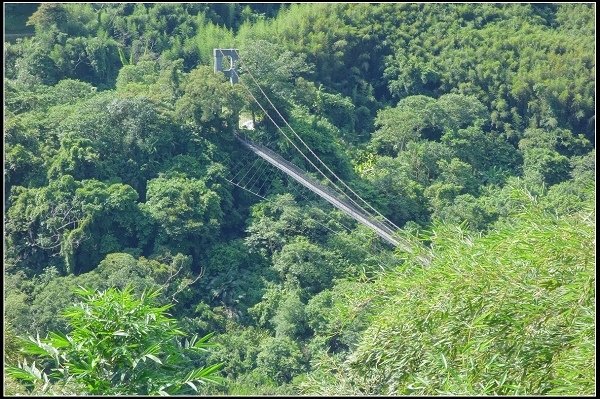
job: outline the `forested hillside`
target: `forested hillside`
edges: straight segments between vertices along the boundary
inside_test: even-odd
[[[5,42],[4,117],[4,276],[5,394],[35,394],[442,395],[593,395],[595,385],[595,4],[262,4],[42,3],[26,22],[34,35]],[[287,140],[272,120],[278,114],[298,135],[330,169],[398,229],[397,236],[415,251],[394,248],[371,231],[270,166],[254,167],[257,158],[236,140],[235,133],[267,146],[323,184],[328,183],[296,149],[298,139]],[[213,48],[239,49],[239,84],[233,84],[213,68]],[[229,182],[245,175],[260,190],[260,198]],[[12,4],[4,18],[17,26],[24,11]],[[240,121],[254,121],[254,130],[240,129]]]

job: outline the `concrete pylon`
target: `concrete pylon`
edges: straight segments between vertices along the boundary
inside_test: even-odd
[[[237,68],[238,54],[237,49],[222,49],[216,48],[213,50],[214,64],[214,72],[223,72],[225,76],[229,78],[231,83],[233,84],[238,82],[238,74],[236,68]],[[229,69],[224,69],[223,64],[224,58],[229,58],[229,62],[230,66]]]

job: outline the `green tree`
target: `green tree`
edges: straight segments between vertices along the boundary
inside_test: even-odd
[[[396,107],[381,110],[376,119],[376,124],[379,128],[373,135],[371,145],[385,154],[395,154],[406,149],[409,144],[425,139],[438,141],[445,132],[451,132],[469,127],[480,128],[489,120],[487,109],[476,97],[451,93],[442,95],[438,100],[422,95],[412,96],[402,99]]]
[[[340,276],[343,268],[343,262],[332,253],[322,248],[315,244],[310,243],[306,237],[299,236],[289,243],[283,246],[283,248],[273,256],[273,266],[281,275],[285,281],[306,291],[312,293],[316,293],[330,286],[334,277]]]
[[[135,237],[138,212],[136,202],[139,196],[130,186],[121,184],[107,184],[94,180],[75,181],[71,175],[66,174],[50,181],[48,186],[37,188],[14,187],[12,196],[13,203],[9,210],[9,216],[7,224],[7,240],[10,244],[10,251],[17,257],[25,257],[20,267],[34,271],[47,264],[50,256],[60,255],[62,262],[58,262],[60,269],[68,273],[79,273],[83,271],[79,266],[100,261],[102,256],[110,252],[117,251],[124,247],[130,247]],[[83,258],[86,262],[77,262]]]
[[[156,245],[165,244],[184,253],[192,253],[195,262],[199,261],[200,248],[205,244],[216,241],[224,215],[221,205],[221,199],[217,193],[207,188],[203,180],[178,177],[168,179],[163,177],[159,177],[148,182],[147,201],[141,205],[142,209],[158,227]]]
[[[192,130],[200,131],[206,136],[222,135],[227,134],[231,135],[232,129],[237,128],[238,115],[243,105],[243,98],[239,87],[233,86],[222,76],[215,74],[211,67],[200,66],[185,76],[183,84],[183,94],[176,104],[176,114],[178,119]]]
[[[544,198],[521,188],[514,187],[496,195],[501,203],[512,197],[512,210],[486,234],[473,234],[455,225],[434,225],[430,239],[435,252],[433,267],[425,268],[406,263],[366,284],[338,285],[332,290],[333,298],[326,294],[312,300],[306,308],[311,328],[328,338],[350,333],[359,319],[366,321],[358,331],[358,341],[353,341],[351,353],[341,358],[332,356],[328,363],[321,362],[302,385],[303,394],[434,394],[438,393],[471,395],[483,392],[490,394],[592,394],[594,390],[595,268],[593,243],[595,230],[593,196],[587,198],[577,213],[555,216],[543,208]]]
[[[474,168],[474,177],[479,178],[484,184],[489,180],[495,184],[500,184],[507,174],[514,174],[522,160],[521,155],[512,144],[508,143],[501,135],[496,132],[486,132],[476,126],[471,126],[463,129],[450,130],[445,133],[442,138],[442,142],[452,149],[460,160],[469,164]]]
[[[307,329],[307,323],[304,309],[305,305],[301,301],[298,292],[289,292],[286,298],[282,299],[274,316],[272,322],[275,327],[276,337],[288,337],[297,340],[302,340],[305,336]]]
[[[144,199],[147,180],[155,176],[161,162],[182,150],[184,138],[180,129],[169,116],[162,106],[145,97],[123,98],[116,96],[114,92],[106,91],[72,107],[72,113],[61,120],[59,127],[61,141],[70,141],[63,144],[66,151],[71,151],[70,146],[91,146],[99,160],[94,162],[95,170],[95,178],[103,180],[113,179],[118,177],[133,187]],[[89,150],[72,150],[84,155]],[[82,144],[76,139],[90,139]],[[79,165],[86,158],[78,160]]]
[[[315,115],[312,115],[301,108],[294,108],[291,112],[288,122],[296,132],[313,152],[341,178],[349,178],[351,169],[343,150],[341,138],[342,134],[340,130],[326,119]],[[304,170],[313,171],[314,169],[298,151],[293,147],[291,143],[278,132],[274,137],[281,154],[286,158],[297,165],[304,165]],[[292,142],[306,154],[313,163],[321,168],[330,178],[332,177],[308,152],[296,137],[292,135],[289,129],[283,129],[290,138]],[[282,129],[284,125],[278,123]],[[317,177],[321,178],[320,173]]]
[[[433,131],[439,129],[439,125],[442,113],[436,103],[435,99],[425,96],[413,96],[401,100],[396,107],[383,110],[379,112],[375,122],[379,128],[374,134],[372,140],[372,144],[376,149],[380,149],[383,154],[396,154],[406,148],[407,144],[425,138],[428,130],[433,137],[442,133],[441,132],[435,133]]]
[[[94,37],[67,37],[66,41],[61,45],[55,45],[50,53],[50,56],[54,62],[61,78],[68,78],[77,79],[89,82],[95,86],[105,88],[110,87],[114,87],[114,82],[117,76],[119,64],[119,59],[116,41],[105,35]]]
[[[376,158],[375,163],[371,169],[365,171],[363,175],[370,186],[369,193],[372,201],[378,209],[384,209],[384,214],[397,225],[402,225],[410,220],[421,222],[427,221],[428,215],[425,201],[423,195],[424,186],[420,183],[408,176],[408,171],[402,170],[402,164],[400,159],[384,156]]]
[[[14,65],[14,73],[16,80],[27,85],[38,84],[55,84],[60,78],[60,74],[58,68],[49,53],[49,46],[41,39],[36,37],[22,45],[22,56],[16,59]]]
[[[269,201],[256,204],[251,210],[252,219],[248,231],[249,235],[245,239],[246,243],[252,251],[257,251],[269,256],[280,250],[296,236],[301,235],[316,240],[323,239],[327,232],[323,226],[326,222],[324,213],[318,212],[311,212],[312,208],[300,206],[291,194],[281,194],[270,198]]]
[[[261,372],[265,374],[279,384],[290,382],[293,377],[305,369],[305,362],[299,347],[297,343],[288,337],[278,337],[276,338],[270,338],[263,340],[260,346],[261,351],[257,357],[256,363]]]
[[[206,282],[201,293],[197,293],[209,304],[225,306],[229,312],[235,314],[236,318],[241,316],[242,320],[246,319],[246,308],[253,306],[261,300],[265,284],[265,278],[274,273],[267,266],[267,259],[257,253],[249,253],[248,248],[240,238],[226,243],[218,243],[210,249],[205,269]]]
[[[30,17],[26,25],[33,25],[37,30],[41,32],[50,28],[53,26],[60,26],[65,24],[68,17],[68,13],[63,4],[43,3],[38,8]]]
[[[545,148],[533,148],[525,151],[524,160],[524,173],[527,178],[540,184],[554,185],[568,179],[570,171],[569,159],[565,156],[553,150]]]
[[[159,294],[159,290],[151,290],[142,294],[139,299],[133,296],[130,287],[121,291],[113,288],[98,292],[81,288],[78,292],[83,301],[65,311],[65,316],[73,330],[66,335],[52,332],[44,339],[30,337],[22,341],[22,351],[30,358],[7,368],[7,373],[32,387],[36,384],[65,385],[71,380],[81,384],[86,393],[98,395],[148,395],[198,392],[198,385],[217,382],[219,378],[215,374],[222,364],[194,368],[197,359],[193,352],[207,350],[210,334],[199,340],[194,336],[190,340],[180,341],[186,334],[178,328],[177,322],[166,313],[172,305],[154,306],[154,300]]]
[[[455,151],[447,145],[441,142],[426,140],[415,142],[410,142],[404,151],[400,152],[396,158],[401,170],[405,172],[411,179],[425,186],[429,184],[434,180],[439,177],[442,172],[440,161],[445,161],[449,162],[455,155]]]
[[[249,40],[241,46],[240,51],[239,72],[244,85],[248,87],[259,102],[279,125],[284,124],[257,86],[257,82],[273,104],[282,115],[287,118],[291,105],[289,99],[293,96],[295,79],[310,72],[312,68],[306,61],[304,54],[296,54],[288,50],[282,50],[280,46],[265,40]],[[251,101],[251,110],[263,112]],[[267,121],[268,125],[274,127],[271,122]]]

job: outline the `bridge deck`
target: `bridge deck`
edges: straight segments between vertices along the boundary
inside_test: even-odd
[[[236,136],[241,143],[263,159],[292,178],[360,223],[370,228],[388,243],[396,247],[403,246],[394,236],[394,232],[382,223],[363,212],[329,188],[323,185],[307,175],[306,173],[271,150],[259,144],[251,142],[239,136]]]

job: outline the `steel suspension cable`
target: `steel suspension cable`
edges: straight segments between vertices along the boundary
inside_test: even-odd
[[[330,169],[312,150],[296,132],[293,128],[281,114],[269,98],[251,72],[246,68],[246,71],[251,78],[272,107],[275,111],[288,127],[301,142],[320,163],[345,187],[353,194],[371,209],[376,212],[379,216],[383,217],[387,222],[397,229],[400,228],[397,226],[361,197]],[[343,190],[340,190],[345,196],[351,199]],[[234,50],[238,56],[238,60],[240,57],[238,50]],[[365,210],[366,213],[370,215],[370,213]],[[233,71],[235,72],[237,76],[237,72]],[[359,206],[361,209],[363,208]]]
[[[361,206],[353,199],[349,196],[338,186],[309,159],[298,147],[289,137],[277,123],[260,103],[253,94],[247,86],[239,79],[239,82],[246,90],[252,98],[265,114],[277,128],[292,145],[310,164],[314,168],[330,182],[339,192],[347,197],[354,205],[357,209],[361,210],[364,214],[370,216],[368,217],[375,218],[372,214],[366,210]],[[384,224],[382,226],[389,230],[388,234],[393,234],[395,230]],[[232,71],[237,74],[234,68]]]
[[[312,166],[337,188],[341,191],[337,185],[333,182],[309,159],[306,156],[283,131],[281,128],[273,119],[256,98],[245,84],[242,83],[242,85],[246,90],[252,98],[265,114],[277,128],[296,149]],[[269,201],[269,199],[259,194],[252,191],[247,188],[240,185],[231,180],[228,180],[230,183],[264,200]],[[336,234],[338,233],[327,226],[315,220],[315,222],[328,230],[333,233]],[[346,230],[350,233],[354,230],[339,221],[336,223],[338,223]],[[348,195],[344,193],[347,197],[361,209],[368,215],[370,215],[370,213],[365,210],[361,207],[353,200]],[[367,249],[367,252],[374,256],[377,260],[378,259],[380,255],[374,253],[372,247],[371,249]],[[265,184],[264,182],[260,187],[258,191],[260,192]],[[277,170],[275,170],[275,174],[276,176],[278,173],[282,173]],[[300,195],[305,198],[304,199],[308,200],[308,199],[305,195],[301,194]],[[388,220],[386,217],[380,214],[384,219]],[[341,181],[341,179],[340,178],[336,176],[337,179]],[[282,117],[286,123],[287,125],[287,121]],[[234,69],[233,72],[237,74],[237,73]],[[272,106],[276,109],[273,105],[269,100]],[[366,203],[366,201],[362,200],[362,197],[361,199],[362,201]],[[303,141],[304,145],[308,147]],[[322,163],[323,163],[320,159],[318,160]],[[390,222],[390,223],[396,227],[394,224]],[[236,51],[237,52],[239,57],[239,54],[236,49]],[[237,176],[239,172],[235,174]],[[220,50],[222,54],[224,53]],[[281,116],[279,112],[277,113]],[[289,127],[293,130],[291,126]],[[296,136],[298,135],[294,132]],[[352,190],[348,187],[351,191],[353,191]],[[370,206],[368,203],[366,204]],[[378,214],[377,210],[375,210]],[[373,209],[375,208],[370,207]],[[380,266],[381,268],[381,263]]]
[[[256,196],[266,201],[269,201],[269,199],[259,194],[254,192],[249,189],[238,184],[232,181],[228,181],[232,184]],[[325,225],[317,220],[314,220],[315,222],[332,233],[335,234],[340,233],[336,231]],[[344,226],[344,227],[348,228],[345,226]]]

